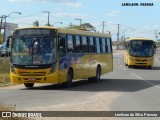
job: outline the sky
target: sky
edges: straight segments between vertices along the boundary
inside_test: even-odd
[[[121,36],[130,37],[146,37],[155,40],[155,30],[157,30],[157,36],[160,37],[159,33],[160,31],[160,0],[1,0],[0,7],[0,15],[8,15],[13,12],[21,12],[21,15],[14,13],[7,17],[7,22],[13,23],[17,23],[19,27],[23,27],[32,26],[34,21],[38,20],[40,25],[43,26],[47,23],[48,19],[48,14],[41,11],[50,11],[50,24],[56,27],[68,27],[71,23],[74,25],[79,25],[80,21],[75,19],[77,18],[82,19],[82,23],[89,23],[96,27],[96,31],[102,32],[102,22],[105,22],[104,32],[107,33],[110,31],[112,36],[112,40],[115,41],[117,40],[118,25],[119,23],[119,35],[121,40]],[[123,6],[124,3],[153,3],[153,6]],[[63,24],[58,23],[63,21]]]

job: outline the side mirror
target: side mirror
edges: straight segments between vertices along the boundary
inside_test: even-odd
[[[10,39],[7,39],[6,46],[8,49],[9,47]]]
[[[10,43],[13,38],[12,36],[9,36],[6,43],[6,47],[9,48],[10,47]]]

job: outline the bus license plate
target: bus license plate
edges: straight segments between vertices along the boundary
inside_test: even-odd
[[[36,78],[30,78],[27,80],[36,80]]]

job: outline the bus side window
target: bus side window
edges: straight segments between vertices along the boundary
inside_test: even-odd
[[[82,36],[82,47],[83,53],[88,53],[88,46],[87,37],[86,36]]]
[[[74,52],[73,47],[73,36],[71,35],[67,35],[67,53],[73,53]]]
[[[96,37],[96,52],[99,53],[100,53],[100,44],[99,37]]]
[[[108,49],[108,53],[112,53],[112,52],[111,39],[109,38],[107,38],[107,43]]]
[[[106,53],[106,39],[104,38],[102,38],[102,53]]]
[[[100,53],[103,53],[102,46],[102,38],[99,38],[100,48]]]
[[[66,36],[64,35],[60,35],[59,38],[59,48],[60,56],[64,56],[66,53]]]
[[[95,53],[95,49],[94,38],[93,37],[89,37],[89,49],[90,53]]]
[[[81,37],[77,35],[76,37],[75,35],[75,45],[76,43],[75,47],[75,51],[76,53],[80,53],[81,51],[80,38]]]

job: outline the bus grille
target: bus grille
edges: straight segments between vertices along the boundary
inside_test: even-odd
[[[145,62],[148,60],[137,60],[135,61]]]
[[[148,63],[146,63],[137,63],[135,64],[144,65]]]
[[[19,75],[22,76],[45,76],[46,74],[46,72],[19,72]]]

